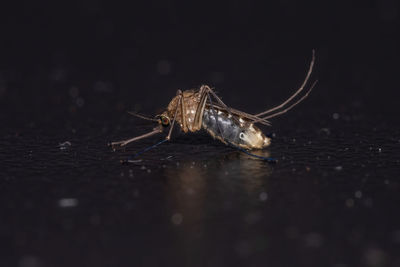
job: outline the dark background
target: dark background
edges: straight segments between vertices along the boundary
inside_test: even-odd
[[[3,4],[0,10],[0,175],[0,214],[1,266],[283,266],[399,266],[400,229],[397,205],[399,201],[398,152],[400,143],[398,111],[399,83],[399,4],[395,0],[310,2],[298,1],[154,1],[122,3],[88,0],[84,1],[34,1]],[[272,121],[274,127],[262,129],[276,136],[270,149],[256,153],[275,156],[280,162],[271,166],[222,145],[201,133],[185,135],[175,132],[173,141],[143,155],[140,162],[127,166],[119,164],[119,160],[160,140],[158,136],[133,144],[124,151],[112,152],[106,143],[141,134],[152,128],[151,124],[129,116],[125,111],[133,110],[152,115],[163,110],[178,89],[185,90],[207,84],[213,87],[229,106],[251,113],[260,112],[283,101],[302,83],[311,57],[312,48],[316,50],[316,64],[312,79],[319,81],[309,98],[289,113]],[[71,201],[71,207],[65,207],[62,200]],[[67,140],[71,145],[61,146]]]

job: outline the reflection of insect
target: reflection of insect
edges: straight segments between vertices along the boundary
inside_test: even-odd
[[[201,86],[199,90],[190,90],[182,91],[178,90],[176,95],[170,102],[167,108],[162,114],[155,116],[155,119],[132,113],[131,114],[141,118],[157,122],[158,126],[148,133],[131,139],[111,143],[112,148],[122,147],[130,143],[162,132],[165,128],[169,127],[169,131],[165,141],[170,139],[175,123],[178,123],[183,132],[196,132],[204,128],[210,135],[226,144],[232,145],[242,150],[261,149],[270,144],[270,138],[265,136],[259,128],[253,124],[258,123],[265,125],[270,125],[268,119],[281,115],[289,110],[306,98],[315,84],[315,81],[305,94],[296,101],[293,100],[303,91],[308,81],[312,71],[315,59],[314,51],[313,50],[312,60],[304,82],[296,92],[280,105],[260,113],[253,115],[228,107],[216,94],[209,86],[205,85]]]

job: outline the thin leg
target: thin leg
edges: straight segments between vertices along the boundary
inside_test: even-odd
[[[180,104],[182,100],[182,93],[179,97],[179,99],[177,104],[176,109],[173,120],[172,121],[169,132],[166,138],[166,140],[170,140],[170,139],[172,132],[172,131],[174,127],[175,122],[178,109]]]
[[[238,115],[248,119],[254,122],[256,121],[262,123],[266,125],[270,125],[268,121],[267,121],[262,118],[257,117],[253,115],[242,112],[235,110],[234,109],[234,112],[229,111],[232,110],[225,104],[222,101],[210,87],[206,85],[204,85],[200,87],[200,101],[197,107],[193,126],[193,130],[197,130],[201,129],[202,119],[207,100],[207,96],[209,97],[210,101],[210,107],[214,109],[214,105],[211,102],[211,98],[209,94],[209,93],[216,98],[216,99],[224,110],[225,110],[233,117],[231,118],[237,122],[238,122],[237,116],[232,115],[232,113],[234,113]]]
[[[203,116],[206,103],[207,95],[207,89],[202,86],[200,89],[200,101],[197,107],[194,120],[193,127],[192,131],[200,130],[202,125],[202,118]]]
[[[209,86],[205,85],[203,85],[202,88],[208,92],[210,92],[215,98],[220,105],[229,111],[230,109],[217,95]]]
[[[255,116],[259,117],[270,113],[275,111],[284,107],[299,94],[303,90],[309,79],[311,75],[313,68],[315,60],[315,52],[316,51],[312,50],[312,59],[309,67],[308,72],[305,79],[299,89],[291,96],[285,101],[281,104],[275,107],[260,113],[256,114]],[[299,101],[295,103],[297,104],[301,102],[302,101]],[[305,97],[301,99],[303,100]]]
[[[211,93],[215,98],[220,105],[231,115],[234,120],[237,120],[235,116],[233,116],[230,110],[230,109],[217,95],[209,86],[205,85],[204,85],[200,88],[203,88],[204,91],[207,92],[208,98],[210,99],[210,103],[212,106],[211,101],[211,99],[209,93]]]
[[[232,113],[236,113],[245,118],[247,118],[254,121],[260,122],[266,125],[270,125],[268,121],[267,121],[262,118],[257,117],[259,116],[249,114],[239,111],[235,111],[227,106],[218,96],[210,87],[206,86],[203,87],[206,87],[207,91],[210,92],[217,101],[233,118],[233,119],[237,121],[237,120],[236,116],[233,116]]]
[[[305,95],[300,98],[300,99],[293,104],[287,108],[283,110],[269,115],[261,119],[269,119],[280,115],[284,113],[285,113],[291,109],[299,103],[303,101],[309,94],[317,82],[318,81],[315,81]]]
[[[151,121],[158,122],[158,120],[153,118],[151,118],[147,116],[142,115],[134,112],[127,111],[128,114],[129,112],[129,114],[137,117],[143,119]]]
[[[184,100],[184,96],[182,92],[183,91],[178,90],[177,94],[180,94],[181,96],[181,113],[182,127],[184,132],[187,132],[188,130],[186,118],[186,108]]]
[[[157,127],[153,129],[154,130],[150,132],[137,137],[132,138],[130,139],[124,140],[117,142],[113,142],[110,144],[115,151],[115,146],[119,146],[121,147],[126,145],[132,142],[148,137],[162,132],[162,128],[158,127]]]

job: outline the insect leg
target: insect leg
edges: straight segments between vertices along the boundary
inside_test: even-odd
[[[255,116],[259,117],[273,112],[282,108],[283,108],[301,92],[303,91],[311,75],[313,68],[315,60],[315,52],[316,51],[312,50],[312,59],[306,76],[305,79],[299,89],[291,96],[285,101],[281,104],[275,107],[260,113],[256,114]],[[308,94],[308,92],[305,97],[302,97],[300,101],[297,101],[294,105],[290,106],[290,108],[289,109],[293,107],[299,103],[304,99],[305,99]],[[280,114],[282,113],[277,114],[279,115]],[[273,115],[276,116],[278,116],[277,115]]]
[[[115,151],[116,146],[120,146],[121,147],[126,145],[132,142],[148,137],[162,132],[162,128],[161,127],[157,127],[153,129],[154,130],[150,132],[130,139],[124,140],[118,142],[114,142],[110,143],[110,145]]]
[[[129,112],[129,114],[142,119],[155,122],[158,122],[158,120],[153,118],[151,118],[147,116],[136,113],[135,112],[127,111],[128,114]]]
[[[204,87],[205,87],[207,91],[211,93],[217,101],[222,107],[224,109],[228,112],[237,123],[238,121],[236,117],[237,116],[233,116],[232,113],[235,113],[244,118],[246,118],[250,120],[262,123],[265,125],[270,125],[270,123],[264,119],[257,116],[246,113],[240,111],[234,110],[228,107],[218,96],[209,86],[205,85],[201,86]]]
[[[200,130],[202,126],[202,118],[203,116],[206,103],[207,95],[207,90],[202,86],[200,89],[200,101],[197,107],[195,115],[194,122],[192,127],[192,131]]]
[[[234,120],[236,120],[238,119],[234,116],[232,114],[229,107],[224,103],[210,87],[206,85],[202,85],[200,89],[200,90],[204,89],[203,90],[208,93],[207,94],[210,101],[211,106],[213,106],[211,98],[209,94],[210,93],[211,93],[220,105],[231,115]]]
[[[178,103],[177,103],[175,112],[170,128],[168,135],[167,134],[166,140],[170,140],[170,139],[172,132],[175,123],[178,110],[179,107],[182,100],[182,94],[180,94],[179,97]]]
[[[287,108],[281,111],[274,113],[273,113],[262,118],[263,119],[269,119],[280,115],[284,113],[285,113],[291,109],[299,103],[303,101],[309,94],[317,82],[316,80],[311,86],[310,88],[304,96],[303,96],[297,101]]]
[[[186,107],[185,105],[183,92],[180,90],[178,90],[177,93],[177,95],[181,95],[181,102],[180,100],[181,106],[181,112],[182,128],[184,132],[187,132],[188,130],[186,118]]]

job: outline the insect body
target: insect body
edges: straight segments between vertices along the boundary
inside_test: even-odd
[[[176,122],[183,132],[196,132],[204,128],[210,135],[226,144],[230,144],[244,150],[261,149],[269,145],[271,142],[270,138],[266,137],[262,132],[255,124],[270,125],[268,119],[281,115],[289,110],[306,98],[315,84],[315,81],[303,96],[298,97],[305,87],[308,81],[312,71],[315,59],[314,51],[313,50],[312,60],[307,74],[303,83],[295,93],[280,105],[260,113],[253,115],[228,107],[209,86],[205,85],[201,86],[199,90],[190,90],[182,91],[178,90],[176,96],[172,99],[164,112],[154,118],[150,118],[133,113],[130,113],[141,118],[157,122],[158,126],[154,128],[152,132],[130,139],[118,142],[111,143],[112,147],[124,146],[131,142],[148,137],[161,132],[165,129],[169,127],[169,132],[165,139],[169,141]]]
[[[225,143],[229,142],[246,149],[261,148],[269,145],[270,141],[250,120],[243,118],[236,114],[232,114],[227,107],[223,108],[213,105],[204,105],[207,99],[212,102],[210,94],[215,94],[209,86],[203,84],[198,91],[194,90],[189,90],[182,92],[178,91],[176,96],[170,103],[166,111],[160,116],[163,118],[174,118],[184,132],[195,132],[201,129],[205,129],[212,136]]]
[[[206,129],[209,134],[214,137],[225,143],[230,142],[230,143],[246,149],[260,149],[265,147],[270,144],[270,138],[266,137],[259,128],[254,125],[250,122],[241,118],[238,119],[238,123],[231,115],[224,112],[220,111],[215,115],[212,110],[206,109],[204,112],[202,125],[204,129]]]

